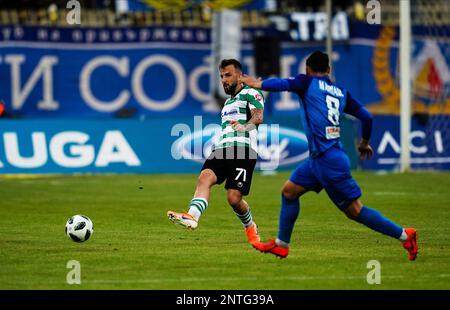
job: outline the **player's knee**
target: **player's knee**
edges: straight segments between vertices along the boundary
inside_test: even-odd
[[[286,185],[282,188],[282,194],[286,199],[293,200],[297,199],[300,197],[300,193],[290,186]]]
[[[353,201],[344,211],[345,215],[350,219],[355,220],[359,217],[361,210],[361,203],[360,203],[357,201]]]
[[[227,194],[227,198],[229,205],[233,207],[241,205],[240,204],[242,199],[242,195],[239,194],[234,192],[231,192]]]
[[[199,186],[206,187],[210,187],[214,184],[215,180],[214,181],[214,176],[211,175],[207,173],[202,172],[199,176],[197,181]]]

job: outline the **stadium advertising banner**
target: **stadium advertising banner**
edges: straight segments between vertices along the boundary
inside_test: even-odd
[[[219,107],[209,93],[209,79],[211,70],[216,70],[217,65],[211,63],[210,51],[211,41],[209,28],[100,28],[90,29],[1,26],[0,31],[0,100],[4,100],[7,114],[15,117],[32,118],[81,118],[110,119],[115,116],[142,119],[160,117],[182,117],[200,115],[212,118],[218,114]],[[338,85],[343,85],[375,115],[392,115],[395,119],[399,114],[398,39],[398,28],[371,26],[364,23],[350,23],[347,30],[350,36],[348,40],[335,42],[333,58],[333,72]],[[412,61],[413,113],[428,115],[430,122],[443,119],[450,114],[450,67],[449,41],[438,40],[428,35],[431,31],[425,27],[413,29],[414,47]],[[315,35],[317,27],[302,27],[310,22],[298,22],[298,34],[309,32],[308,42],[295,40],[289,35],[283,36],[280,62],[281,76],[287,77],[305,71],[305,59],[312,51],[323,48],[323,42]],[[299,111],[298,99],[295,95],[285,92],[266,94],[266,114],[275,117],[291,117]],[[274,30],[262,29],[245,29],[242,34],[242,61],[245,72],[253,75],[255,71],[252,42],[255,36],[263,34],[274,34]],[[440,126],[439,130],[445,149],[446,137],[450,137],[448,122],[439,121],[432,126]],[[391,122],[375,121],[374,136],[392,129]],[[449,166],[438,163],[426,164],[417,162],[414,167],[443,169]],[[363,167],[383,169],[395,166],[372,161]],[[433,157],[432,148],[428,147],[423,157]],[[433,143],[435,134],[426,132],[426,137]],[[338,24],[345,25],[344,19],[335,17]],[[341,27],[341,35],[345,34],[346,27]],[[298,21],[310,18],[296,16]]]
[[[103,117],[108,118],[123,110],[134,111],[136,115],[166,115],[175,116],[203,114],[202,104],[210,102],[207,86],[209,82],[207,73],[211,70],[208,60],[209,44],[209,31],[202,29],[191,29],[187,31],[166,28],[158,29],[65,29],[47,28],[43,29],[10,27],[2,29],[3,37],[0,43],[0,78],[2,82],[0,89],[0,98],[4,99],[8,112],[27,117]]]
[[[439,169],[446,170],[450,169],[450,116],[443,115],[439,116],[433,116],[417,115],[412,117],[410,142],[411,160],[411,165],[412,169]],[[373,126],[377,129],[373,132],[371,144],[374,150],[374,156],[371,160],[362,162],[363,168],[382,170],[387,170],[398,169],[400,165],[400,124],[399,117],[395,116],[375,116]]]
[[[217,64],[211,64],[211,34],[209,29],[199,28],[154,27],[150,28],[61,28],[2,26],[0,30],[0,99],[4,100],[8,113],[20,117],[100,117],[107,118],[126,112],[130,115],[141,116],[163,116],[206,115],[217,110],[217,104],[209,93],[209,82],[211,70],[217,70]],[[323,44],[318,42],[306,48],[286,35],[287,42],[280,59],[283,76],[291,76],[303,71],[301,65],[306,55]],[[245,29],[242,34],[243,47],[241,60],[247,73],[255,74],[255,67],[252,46],[253,38],[258,35],[279,33],[272,29]],[[298,104],[292,95],[273,96],[273,113],[282,115],[298,109]],[[308,38],[313,39],[316,32],[312,26]]]
[[[141,120],[6,120],[0,121],[0,174],[29,173],[97,173],[101,172],[128,173],[194,173],[199,171],[206,157],[211,153],[213,145],[220,136],[221,126],[217,124],[217,119],[198,117],[191,118],[179,118],[175,121],[167,119]],[[271,171],[290,167],[309,157],[306,137],[304,133],[296,128],[299,123],[283,121],[283,125],[276,124],[267,119],[268,124],[261,125],[258,130],[258,169]]]
[[[207,115],[218,108],[209,93],[209,79],[211,70],[217,70],[217,64],[211,64],[210,50],[211,46],[210,30],[203,28],[170,28],[166,27],[140,28],[48,28],[1,26],[0,34],[0,99],[4,100],[8,113],[26,117],[110,117],[125,111],[130,115],[141,116],[160,116]],[[370,26],[364,23],[349,23],[338,14],[335,18],[339,27],[336,36],[340,38],[335,44],[333,58],[333,72],[338,85],[343,85],[375,114],[399,114],[398,57],[398,29],[390,27]],[[414,84],[414,108],[419,112],[450,113],[450,97],[448,91],[450,84],[450,58],[448,41],[433,40],[426,36],[427,28],[414,30],[424,35],[415,36],[411,79]],[[287,34],[282,35],[282,45],[280,61],[281,76],[288,77],[305,71],[304,63],[307,56],[316,49],[323,49],[323,37],[314,26],[307,27],[308,15],[298,20],[298,40]],[[280,34],[273,29],[244,29],[242,36],[242,62],[246,73],[255,74],[252,38],[264,34]],[[269,111],[274,115],[290,115],[299,108],[297,97],[289,93],[273,94],[268,97]]]

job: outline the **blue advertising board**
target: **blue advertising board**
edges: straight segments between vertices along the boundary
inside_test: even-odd
[[[219,137],[221,128],[216,119],[198,116],[193,118],[138,120],[0,120],[0,174],[31,173],[102,173],[106,172],[119,173],[194,173],[199,171],[205,159],[210,153],[215,140]],[[309,156],[305,133],[298,129],[298,122],[283,122],[282,125],[272,123],[261,125],[258,130],[258,150],[259,156],[257,169],[264,170],[287,169],[297,164]]]
[[[194,116],[215,117],[219,108],[209,92],[209,76],[216,65],[211,63],[211,34],[208,28],[149,27],[134,28],[64,28],[0,26],[0,99],[5,103],[7,114],[26,119],[31,122],[0,121],[1,144],[0,168],[3,173],[30,172],[112,171],[121,172],[191,172],[198,168],[199,163],[193,160],[154,166],[141,158],[153,158],[157,154],[166,161],[167,153],[142,147],[142,132],[148,132],[159,137],[165,136],[148,124],[158,122],[167,132],[174,125],[167,119],[190,118],[186,123],[193,123]],[[377,151],[376,158],[362,164],[365,169],[392,169],[398,166],[398,124],[399,120],[398,29],[391,27],[373,26],[351,23],[350,28],[350,40],[334,44],[333,71],[337,84],[345,87],[375,115],[373,143]],[[429,114],[428,125],[424,125],[413,118],[413,168],[449,169],[448,154],[450,95],[450,57],[448,40],[430,40],[430,29],[415,27],[414,47],[411,68],[413,88],[413,113]],[[124,130],[123,135],[137,145],[136,157],[141,163],[137,166],[112,162],[105,165],[96,166],[103,139],[120,138],[118,133],[107,134],[110,125]],[[314,50],[323,48],[323,41],[311,41],[305,44],[283,36],[280,60],[281,76],[288,77],[305,71],[305,59]],[[95,150],[95,154],[81,155],[88,164],[79,159],[78,167],[66,167],[53,160],[50,140],[60,131],[78,131],[91,137],[86,141],[86,135],[66,136],[83,146],[72,148],[65,144],[64,148],[87,153]],[[291,117],[300,111],[297,95],[286,93],[266,93],[266,115],[274,118]],[[255,74],[252,40],[260,34],[274,34],[272,29],[244,29],[241,60],[246,73]],[[16,140],[24,157],[32,155],[31,142],[34,136],[47,151],[37,164],[32,162],[30,168],[18,166],[9,152]],[[164,150],[171,149],[174,141],[165,139]],[[131,119],[116,121],[113,117],[127,117]],[[69,118],[83,121],[57,121]],[[105,123],[96,123],[96,119],[104,119]],[[36,119],[52,119],[45,123]]]
[[[19,173],[70,173],[79,172],[152,173],[193,173],[198,172],[205,158],[209,155],[217,133],[220,129],[216,118],[206,118],[197,116],[187,118],[142,120],[5,120],[0,121],[0,174]],[[296,117],[266,118],[266,124],[260,126],[258,137],[258,170],[277,170],[290,169],[309,156],[306,138]],[[412,122],[411,143],[412,168],[429,169],[450,169],[450,116],[433,116],[428,118],[414,117]],[[391,170],[398,168],[400,155],[399,121],[398,116],[375,116],[373,135],[371,141],[375,154],[371,160],[361,162],[363,168]],[[348,119],[343,119],[343,145],[351,159],[353,169],[356,164],[355,147],[357,128],[356,123]]]
[[[450,116],[441,115],[435,116],[418,115],[412,117],[411,124],[410,146],[411,166],[412,169],[423,169],[446,170],[450,169]],[[374,129],[372,136],[371,143],[374,150],[374,157],[370,160],[362,162],[362,168],[381,170],[391,170],[398,169],[400,165],[401,142],[400,137],[400,121],[398,116],[375,116],[373,125]]]

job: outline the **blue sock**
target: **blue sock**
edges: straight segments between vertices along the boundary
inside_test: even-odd
[[[280,214],[278,239],[284,242],[289,243],[294,226],[295,223],[300,211],[300,204],[299,199],[292,200],[288,199],[282,195],[282,204]]]
[[[398,225],[399,224],[394,223],[385,217],[378,211],[365,206],[363,206],[359,215],[356,221],[376,231],[381,233],[398,239],[401,235],[404,229]]]

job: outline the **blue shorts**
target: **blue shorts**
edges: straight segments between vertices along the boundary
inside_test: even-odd
[[[308,191],[314,191],[318,193],[324,188],[330,198],[337,207],[342,210],[346,209],[352,201],[358,199],[361,195],[361,191],[358,185],[350,173],[350,162],[348,157],[343,150],[337,147],[332,147],[321,156],[317,158],[311,158],[299,164],[290,177],[290,181],[305,188]]]

